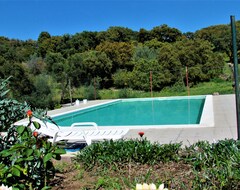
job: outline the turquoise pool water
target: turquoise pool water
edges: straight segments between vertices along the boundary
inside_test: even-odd
[[[171,125],[194,124],[199,124],[201,118],[203,107],[205,100],[205,96],[198,96],[200,97],[188,98],[173,98],[165,99],[157,98],[149,99],[151,98],[143,99],[125,99],[114,102],[77,111],[54,117],[53,118],[56,123],[61,126],[69,126],[73,123],[78,122],[94,122],[101,126],[120,126],[163,125]]]

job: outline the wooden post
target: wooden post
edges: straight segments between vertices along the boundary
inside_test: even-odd
[[[94,76],[94,97],[96,101],[96,81]]]
[[[189,97],[190,95],[189,83],[188,78],[188,67],[186,65],[186,83],[188,95]]]
[[[152,86],[152,71],[150,71],[150,85],[151,97],[153,97]]]
[[[69,88],[70,102],[72,106],[72,98],[71,87],[71,83],[70,78],[68,84],[69,82]]]

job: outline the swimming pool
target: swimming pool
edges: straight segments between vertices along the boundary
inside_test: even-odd
[[[193,96],[189,97],[179,97],[157,98],[147,98],[125,99],[111,101],[107,103],[89,107],[84,109],[80,109],[59,115],[53,116],[54,121],[61,126],[69,126],[73,123],[78,122],[94,122],[98,124],[98,126],[110,127],[111,126],[124,126],[133,127],[133,128],[138,126],[142,127],[187,126],[212,125],[213,119],[213,114],[211,118],[212,104],[212,96]]]

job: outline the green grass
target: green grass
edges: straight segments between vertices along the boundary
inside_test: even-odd
[[[216,93],[216,92],[220,94],[220,95],[225,94],[230,94],[234,93],[234,91],[232,87],[232,82],[230,81],[225,81],[218,79],[220,80],[215,80],[208,82],[201,83],[197,85],[190,88],[189,90],[189,94],[192,95],[206,95]],[[105,89],[104,90],[100,90],[99,93],[101,99],[106,99],[127,98],[136,98],[151,97],[151,92],[139,91],[128,89],[108,89],[110,90]],[[159,97],[178,96],[187,96],[188,92],[186,87],[180,87],[172,86],[174,87],[169,87],[165,88],[161,91],[157,92],[155,91],[152,93],[154,98],[155,97]]]

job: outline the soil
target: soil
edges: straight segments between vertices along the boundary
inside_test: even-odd
[[[118,179],[127,179],[135,184],[137,180],[140,184],[139,180],[143,179],[147,179],[147,181],[141,181],[148,183],[160,183],[160,180],[164,181],[165,184],[167,184],[168,189],[191,189],[192,184],[188,183],[193,176],[190,165],[183,163],[172,163],[158,164],[153,166],[145,165],[130,164],[126,165],[118,166],[118,168],[110,168],[106,171],[103,171],[103,169],[96,167],[88,171],[80,168],[81,164],[78,168],[73,162],[67,162],[63,161],[65,166],[63,170],[56,173],[56,176],[52,182],[53,190],[61,190],[65,189],[72,190],[93,190],[98,189],[100,190],[109,189],[97,184],[99,183],[99,179],[105,175],[117,178]],[[125,183],[123,181],[125,180],[119,180],[121,184],[121,189],[125,190],[129,190],[132,188],[127,188]]]

